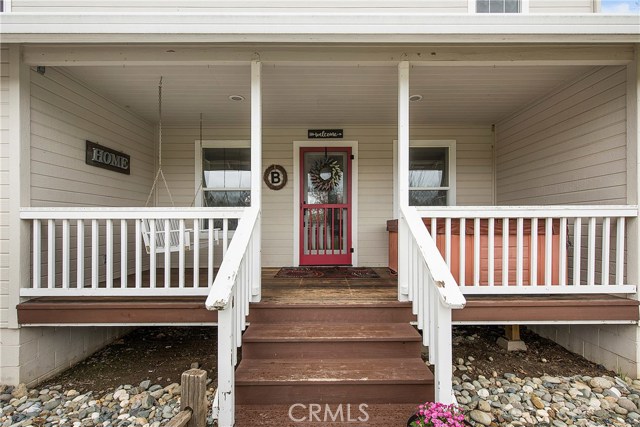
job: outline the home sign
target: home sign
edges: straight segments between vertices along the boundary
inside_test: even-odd
[[[126,154],[109,148],[93,142],[86,140],[86,164],[110,170],[116,172],[130,175],[130,156]]]
[[[343,129],[308,129],[308,139],[343,139]]]

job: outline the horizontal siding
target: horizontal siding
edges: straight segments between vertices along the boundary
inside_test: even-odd
[[[332,0],[325,1],[311,0],[251,0],[247,1],[213,0],[72,0],[13,0],[11,9],[15,12],[162,12],[200,12],[215,11],[219,9],[234,9],[238,10],[255,8],[266,9],[287,8],[332,9],[363,8],[367,9],[378,8],[412,9],[436,13],[466,13],[468,9],[468,0],[420,0],[385,1],[351,0],[342,1]]]
[[[624,204],[626,200],[626,69],[622,67],[604,67],[593,71],[507,119],[497,124],[497,196],[499,204]]]
[[[31,77],[31,154],[32,206],[140,206],[144,204],[152,183],[154,164],[153,126],[103,98],[54,68],[47,68],[44,76],[32,70]],[[124,175],[85,164],[85,140],[90,140],[131,155],[131,175]]]
[[[371,266],[387,266],[387,245],[386,220],[393,218],[393,142],[397,137],[396,127],[345,127],[345,141],[359,141],[358,235],[359,264]],[[273,191],[263,185],[263,266],[278,266],[291,265],[293,258],[293,141],[306,140],[306,128],[266,128],[263,132],[263,170],[270,164],[281,164],[289,173],[289,184],[281,191]],[[458,204],[475,205],[491,205],[493,198],[493,136],[490,127],[413,127],[411,139],[453,139],[457,141],[458,193]],[[178,127],[163,128],[163,165],[176,205],[188,206],[193,203],[195,187],[194,180],[194,141],[200,138],[198,128]],[[224,129],[207,127],[203,129],[203,140],[246,140],[250,138],[249,130],[244,128]],[[169,205],[169,200],[162,191],[159,195],[159,205]]]
[[[560,13],[592,13],[594,6],[594,0],[560,0],[562,1],[554,0],[529,0],[529,13],[543,13],[547,14]]]
[[[0,328],[7,327],[9,311],[8,309],[9,299],[9,181],[10,164],[9,157],[9,50],[7,45],[0,45]]]

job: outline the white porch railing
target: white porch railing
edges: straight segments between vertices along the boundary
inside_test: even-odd
[[[260,276],[261,272],[260,249],[260,210],[257,206],[247,209],[238,226],[234,238],[229,246],[228,255],[224,259],[206,301],[207,310],[218,310],[218,387],[214,401],[214,417],[218,416],[218,426],[235,426],[235,367],[237,363],[237,350],[242,344],[242,333],[246,327],[246,317],[249,311],[249,302],[260,300]]]
[[[451,310],[463,308],[466,301],[425,226],[414,207],[402,207],[398,224],[399,240],[399,286],[406,289],[405,293],[412,303],[413,313],[417,316],[418,326],[423,332],[423,344],[429,348],[429,361],[436,366],[435,375],[435,400],[449,405],[454,402],[452,386],[452,320]]]
[[[493,294],[636,293],[636,286],[625,283],[625,229],[628,220],[638,216],[638,206],[534,206],[516,207],[434,207],[418,209],[439,249],[464,294]]]
[[[39,296],[61,296],[206,295],[215,275],[214,259],[225,255],[231,234],[229,223],[242,217],[245,208],[26,208],[21,210],[21,218],[32,222],[32,279],[29,287],[21,288],[20,295],[24,297]]]

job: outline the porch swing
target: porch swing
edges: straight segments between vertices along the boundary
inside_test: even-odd
[[[151,253],[152,240],[155,253],[176,252],[181,251],[181,239],[180,220],[174,219],[155,221],[153,228],[149,219],[142,219],[140,222],[140,229],[147,254]],[[148,207],[153,193],[156,188],[159,178],[161,178],[170,200],[172,207],[176,207],[170,190],[162,168],[162,82],[163,78],[161,76],[158,87],[158,115],[159,119],[158,128],[158,169],[144,207]],[[189,228],[182,228],[183,240],[182,245],[186,251],[191,251],[191,235],[194,230]],[[214,229],[214,241],[217,243],[219,239],[219,229]],[[202,112],[200,115],[200,141],[202,141]],[[190,206],[193,206],[202,185],[200,185]],[[151,239],[153,233],[156,239]],[[168,245],[166,240],[168,234]],[[206,243],[202,241],[203,246]],[[168,225],[168,233],[166,227]]]

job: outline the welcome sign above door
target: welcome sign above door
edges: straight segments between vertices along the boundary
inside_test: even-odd
[[[308,129],[308,139],[343,139],[343,129]]]
[[[86,164],[129,175],[130,173],[130,156],[126,154],[109,148],[93,142],[86,140]]]

